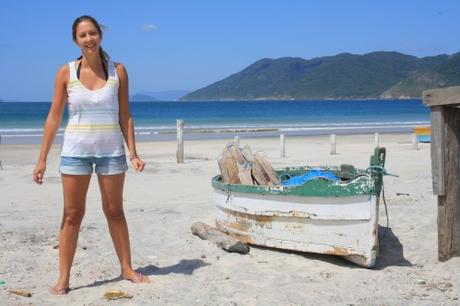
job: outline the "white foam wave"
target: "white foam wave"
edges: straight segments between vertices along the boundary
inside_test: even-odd
[[[430,121],[396,121],[392,122],[358,122],[336,123],[295,123],[265,124],[222,124],[218,125],[214,124],[195,124],[185,125],[185,131],[200,133],[243,132],[272,131],[282,131],[286,132],[295,131],[311,131],[332,130],[369,129],[367,130],[389,128],[393,129],[398,128],[412,128],[418,126],[430,126]],[[1,137],[42,137],[44,129],[40,128],[16,128],[6,129],[4,128],[0,130]],[[155,135],[165,133],[169,134],[176,132],[176,126],[160,125],[162,126],[140,126],[136,127],[136,134],[141,135]],[[58,132],[62,135],[64,129],[60,128]]]

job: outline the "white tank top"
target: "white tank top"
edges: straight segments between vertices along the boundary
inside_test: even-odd
[[[65,130],[61,156],[78,157],[99,157],[120,156],[125,154],[123,139],[119,122],[119,107],[118,92],[119,82],[113,61],[108,61],[108,79],[104,87],[94,90],[87,89],[79,80],[76,73],[75,62],[69,63],[70,73],[70,78],[67,87],[69,120]]]

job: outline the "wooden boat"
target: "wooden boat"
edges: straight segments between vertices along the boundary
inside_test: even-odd
[[[250,244],[292,250],[317,253],[339,255],[361,266],[368,267],[374,266],[378,252],[378,215],[379,199],[382,186],[382,178],[386,152],[385,148],[376,148],[374,154],[371,158],[370,168],[366,170],[357,169],[350,165],[343,165],[335,167],[321,167],[321,169],[332,172],[341,180],[336,182],[323,179],[315,179],[298,186],[267,186],[232,184],[223,183],[220,175],[213,177],[212,182],[217,210],[216,225],[220,230],[242,241]],[[283,180],[319,167],[293,167],[277,170],[277,174]]]
[[[431,142],[431,127],[419,126],[421,127],[415,127],[413,130],[416,135],[418,142],[429,143]]]

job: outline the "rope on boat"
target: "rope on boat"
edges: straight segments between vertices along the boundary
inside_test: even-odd
[[[392,174],[388,173],[386,169],[384,167],[376,165],[371,165],[373,166],[369,166],[366,170],[366,172],[377,172],[383,174],[381,175],[386,175],[390,176],[399,177],[399,175]]]

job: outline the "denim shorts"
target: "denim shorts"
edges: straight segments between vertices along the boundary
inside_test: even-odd
[[[114,175],[123,173],[127,171],[128,167],[125,155],[120,156],[106,157],[73,157],[61,156],[60,169],[61,174],[78,175],[88,175],[92,174],[94,169],[96,174],[105,175]]]

